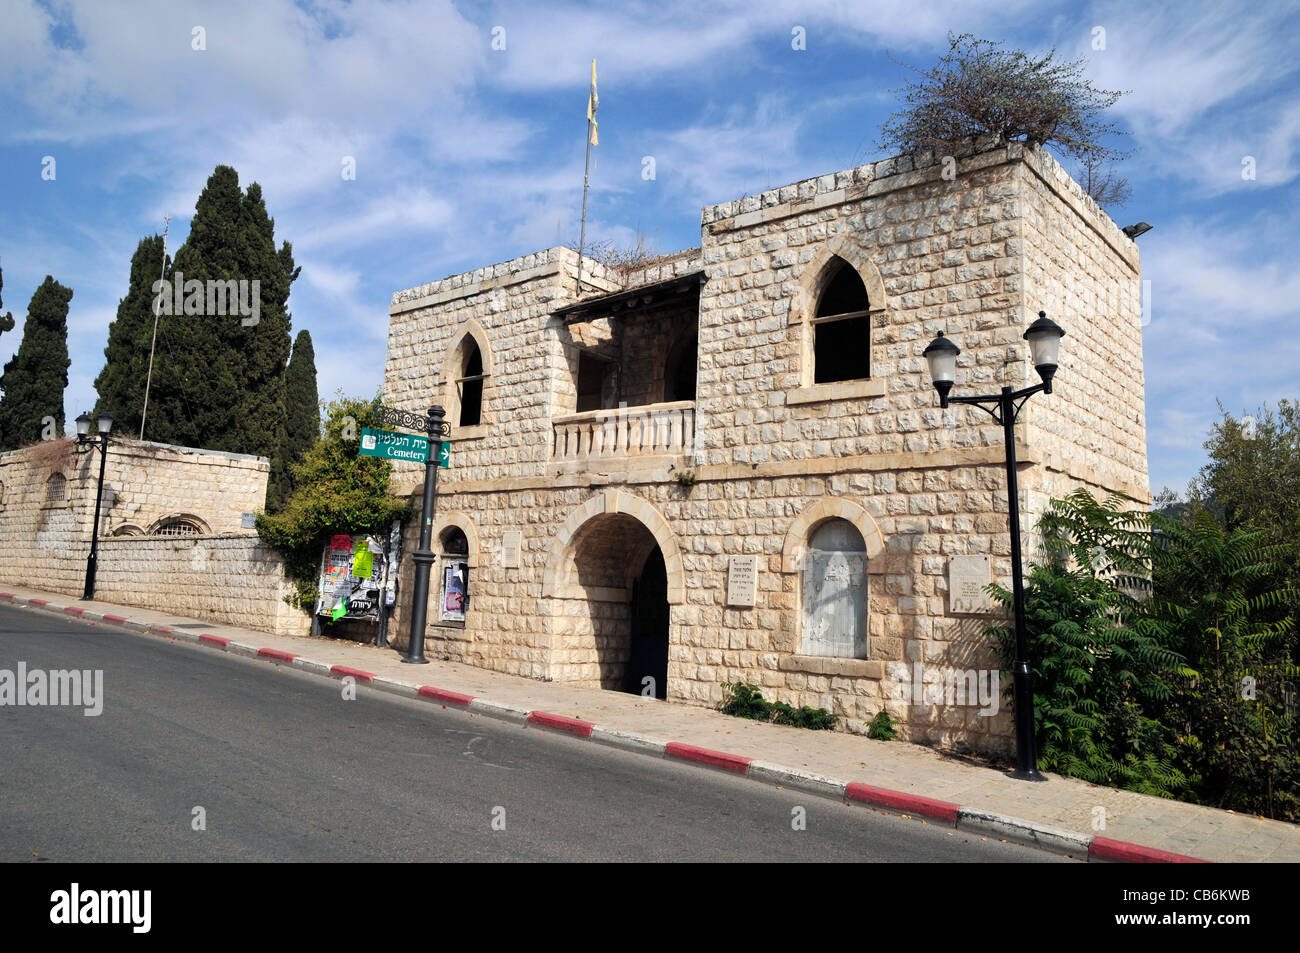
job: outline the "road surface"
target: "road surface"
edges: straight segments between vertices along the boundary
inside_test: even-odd
[[[0,707],[0,859],[68,861],[799,861],[1062,862],[1055,855],[749,781],[695,766],[654,759],[356,687],[356,700],[344,700],[341,684],[285,667],[16,607],[0,606],[0,670],[103,670],[103,714],[88,718],[80,707]]]

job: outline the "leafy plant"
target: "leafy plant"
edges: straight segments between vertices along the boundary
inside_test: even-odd
[[[782,702],[769,702],[763,698],[759,687],[741,682],[722,684],[725,694],[724,701],[720,709],[724,714],[813,730],[829,730],[835,727],[840,718],[824,709],[807,706],[796,708]]]
[[[697,473],[693,470],[678,471],[675,478],[679,485],[685,488],[693,487],[697,482]]]
[[[1042,767],[1098,783],[1294,820],[1300,819],[1300,761],[1293,707],[1298,670],[1290,661],[1295,641],[1295,623],[1288,611],[1298,594],[1284,585],[1288,544],[1267,542],[1262,534],[1224,528],[1212,512],[1193,504],[1176,519],[1132,509],[1119,497],[1100,502],[1081,490],[1053,504],[1039,524],[1050,560],[1033,568],[1026,582],[1026,615],[1035,680],[1035,727]],[[1014,651],[1014,632],[1007,624],[991,627],[1009,667]],[[995,598],[1009,607],[1012,593],[994,585]]]
[[[1170,716],[1184,731],[1184,756],[1201,780],[1197,794],[1209,804],[1300,820],[1300,755],[1294,714],[1287,712],[1288,685],[1293,696],[1298,669],[1290,662],[1295,643],[1295,625],[1289,610],[1300,594],[1285,586],[1287,543],[1267,544],[1264,532],[1226,531],[1208,511],[1195,507],[1184,522],[1162,521],[1156,539],[1157,584],[1150,613],[1175,636],[1178,650],[1187,657],[1190,668],[1171,707]]]
[[[1175,766],[1175,733],[1154,716],[1173,694],[1173,679],[1186,669],[1182,658],[1171,646],[1167,632],[1144,615],[1141,600],[1150,587],[1150,514],[1127,509],[1121,497],[1099,502],[1082,490],[1053,503],[1040,523],[1045,549],[1053,561],[1032,568],[1025,586],[1025,610],[1034,683],[1035,729],[1042,768],[1091,781],[1165,797],[1186,796],[1190,779]],[[1015,650],[1014,627],[1004,623],[987,630],[998,639],[1006,668],[1011,668]],[[1010,608],[1012,592],[994,585],[994,599]]]
[[[391,465],[386,459],[358,455],[361,428],[376,425],[378,401],[341,397],[327,405],[324,433],[294,469],[296,488],[281,510],[272,515],[258,514],[255,525],[260,538],[284,557],[286,572],[296,586],[299,606],[308,606],[314,601],[319,559],[327,540],[334,533],[365,534],[387,533],[392,521],[408,517],[411,505],[390,495]]]
[[[872,739],[888,741],[893,740],[897,732],[896,725],[889,713],[885,709],[880,709],[868,725],[867,736]]]

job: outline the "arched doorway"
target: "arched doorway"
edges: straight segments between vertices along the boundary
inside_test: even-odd
[[[543,580],[542,596],[550,618],[549,671],[550,679],[663,698],[671,696],[669,667],[673,607],[685,602],[685,574],[676,535],[654,506],[630,493],[611,490],[591,498],[572,512],[553,539]]]
[[[640,573],[632,582],[629,615],[630,650],[623,691],[662,699],[666,699],[670,616],[667,598],[667,577],[662,553],[656,545],[646,558]]]

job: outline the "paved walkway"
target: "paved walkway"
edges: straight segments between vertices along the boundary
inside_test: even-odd
[[[470,708],[488,714],[495,705],[503,715],[544,712],[600,726],[607,737],[629,732],[642,747],[657,753],[669,743],[735,756],[720,765],[771,781],[788,769],[790,786],[820,787],[807,776],[820,776],[833,794],[848,785],[850,798],[884,807],[890,798],[873,797],[868,786],[912,796],[898,803],[901,810],[950,820],[944,810],[910,809],[916,798],[946,802],[947,809],[959,806],[970,828],[985,822],[990,837],[1018,838],[1006,832],[1027,821],[1028,839],[1065,851],[1061,844],[1097,842],[1094,856],[1102,855],[1101,845],[1111,840],[1216,862],[1300,861],[1300,826],[1103,787],[1053,775],[1040,784],[1015,781],[1002,771],[939,754],[932,749],[900,742],[882,742],[840,732],[816,732],[733,718],[716,711],[603,690],[532,680],[436,660],[425,666],[405,665],[396,651],[323,638],[279,636],[147,610],[4,585],[0,598],[15,602],[46,601],[50,610],[110,616],[164,636],[194,638],[200,634],[234,643],[227,650],[256,654],[258,649],[298,658],[294,665],[311,670],[319,668],[304,660],[356,669],[408,687],[427,686],[480,700],[486,708]],[[1098,808],[1104,808],[1104,830],[1094,829]]]

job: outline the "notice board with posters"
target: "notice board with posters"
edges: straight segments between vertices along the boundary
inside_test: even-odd
[[[343,619],[379,621],[381,609],[394,605],[396,593],[397,563],[400,526],[396,522],[388,535],[364,535],[334,534],[326,545],[322,556],[315,613],[332,621]]]

